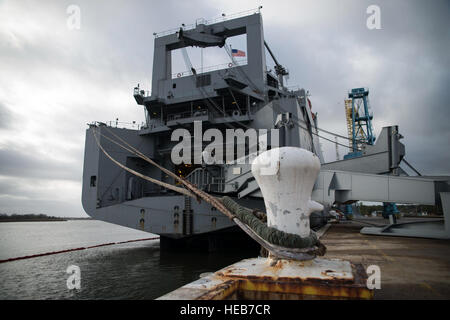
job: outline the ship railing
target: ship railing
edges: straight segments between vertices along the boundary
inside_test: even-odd
[[[138,87],[135,87],[133,90],[133,95],[136,96],[149,97],[150,95],[150,91],[148,90],[142,90]]]
[[[228,15],[223,14],[219,17],[208,20],[201,18],[197,19],[195,24],[187,24],[189,25],[182,24],[181,28],[184,30],[189,30],[194,29],[200,24],[209,25],[225,21],[255,14],[259,14],[262,7],[261,5],[260,7]],[[154,37],[157,38],[169,35],[178,32],[180,28],[175,28],[156,33],[153,33]]]
[[[206,21],[206,25],[214,24],[220,22],[238,18],[255,14],[259,14],[262,7],[261,5],[260,7],[232,14],[228,15],[223,14],[221,17],[211,19]]]
[[[206,168],[197,168],[190,173],[185,179],[195,185],[200,189],[209,192],[223,192],[223,183],[224,179],[220,177],[213,177],[210,173]]]
[[[220,64],[206,67],[197,69],[198,73],[199,74],[224,69],[228,69],[233,68],[237,66],[242,66],[247,64],[247,59],[243,59],[245,60],[236,60],[235,62],[225,63]],[[186,71],[174,73],[172,75],[172,79],[184,77],[188,76],[192,76],[193,74],[191,70]]]
[[[118,121],[118,119],[114,120],[116,121],[101,122],[97,121],[92,122],[91,125],[98,126],[105,126],[114,128],[131,129],[139,130],[144,127],[146,126],[143,122],[139,124],[135,121],[131,122],[126,122]]]
[[[165,126],[165,125],[161,119],[149,119],[147,122],[147,124],[142,126],[141,129],[149,129],[151,130],[160,127]]]
[[[208,114],[208,110],[195,110],[197,111],[189,112],[191,111],[180,113],[176,113],[167,115],[167,121],[172,121],[182,119],[200,117],[209,115]]]
[[[201,109],[203,110],[194,110],[193,112],[187,111],[189,112],[177,113],[167,115],[166,123],[172,121],[189,118],[193,118],[193,122],[196,118],[208,116],[209,120],[213,119],[230,118],[228,117],[234,118],[237,116],[247,116],[250,120],[250,116],[251,114],[246,110],[242,110],[242,112],[237,111],[239,110],[235,110],[232,112],[225,112],[225,114],[218,113],[220,114],[215,115],[207,110],[205,109]],[[242,119],[239,120],[242,121]]]
[[[293,92],[297,91],[301,89],[299,85],[293,85],[289,86],[286,86],[286,89],[289,91]]]
[[[194,170],[186,177],[187,180],[198,187],[199,189],[204,190],[210,184],[211,180],[211,176],[209,172],[203,168],[198,168]]]
[[[213,190],[210,191],[220,192],[223,192],[224,188],[224,178],[220,177],[212,177],[212,180],[210,186],[211,186],[215,189]]]

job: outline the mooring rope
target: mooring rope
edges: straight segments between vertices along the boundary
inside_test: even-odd
[[[103,148],[99,142],[98,138],[94,132],[94,137],[99,147],[106,156],[117,165],[123,169],[141,178],[161,186],[163,187],[174,191],[188,196],[194,196],[189,191],[183,188],[177,187],[172,185],[147,176],[125,166],[115,159]],[[133,152],[125,147],[123,148],[127,150],[131,152]],[[117,143],[118,145],[123,147],[123,146]]]
[[[237,217],[241,221],[247,225],[259,235],[263,239],[275,245],[291,248],[309,248],[319,244],[320,243],[317,236],[314,231],[310,230],[310,235],[307,237],[301,237],[298,235],[281,231],[275,228],[268,226],[255,215],[253,210],[240,205],[227,196],[226,196],[221,199],[225,206],[233,212]]]
[[[179,182],[187,188],[191,192],[186,194],[186,190],[143,175],[127,167],[120,163],[109,155],[108,157],[115,163],[124,169],[134,174],[137,173],[139,177],[143,176],[147,180],[171,190],[190,196],[198,200],[202,199],[225,214],[229,219],[234,219],[235,217],[219,200],[194,186],[193,184],[158,164],[145,155],[118,136],[106,127],[104,128],[115,137],[128,146],[129,148],[126,147],[116,141],[114,143],[151,164]],[[94,136],[98,145],[106,155],[106,152],[100,143],[95,133]],[[112,139],[100,133],[103,136],[112,141]]]
[[[95,127],[93,134],[98,146],[107,157],[120,167],[146,180],[166,188],[194,198],[198,200],[202,199],[223,213],[232,220],[251,237],[276,256],[281,257],[294,259],[301,256],[305,251],[298,252],[297,250],[308,249],[307,254],[324,255],[326,250],[325,246],[321,243],[314,232],[310,230],[310,236],[302,238],[298,235],[284,232],[268,226],[261,219],[265,216],[260,214],[255,214],[255,210],[250,209],[239,205],[228,197],[220,199],[213,196],[199,189],[193,184],[158,164],[111,131],[106,127],[104,127],[107,131],[126,145],[124,145],[103,134]],[[97,133],[110,141],[151,164],[181,183],[186,189],[174,186],[156,179],[151,178],[133,170],[120,163],[107,153],[105,149],[101,146]]]

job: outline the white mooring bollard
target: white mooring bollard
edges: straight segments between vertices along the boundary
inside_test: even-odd
[[[262,153],[253,161],[251,170],[261,190],[264,199],[267,215],[267,219],[268,225],[282,231],[306,237],[310,235],[310,228],[309,217],[312,212],[323,210],[323,205],[311,200],[311,195],[314,184],[320,169],[320,161],[316,155],[304,149],[296,147],[282,147],[269,150]]]

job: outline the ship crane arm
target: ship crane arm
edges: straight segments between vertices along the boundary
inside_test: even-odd
[[[266,41],[264,39],[264,45],[268,51],[270,55],[275,63],[275,70],[276,74],[278,77],[281,87],[283,87],[283,76],[285,76],[289,74],[287,70],[278,62],[275,56],[268,45]]]

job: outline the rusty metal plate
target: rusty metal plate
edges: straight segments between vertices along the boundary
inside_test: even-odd
[[[323,299],[371,299],[374,292],[366,288],[367,275],[361,265],[353,265],[349,262],[338,259],[316,259],[309,261],[280,260],[271,266],[271,260],[266,258],[255,258],[243,260],[184,286],[158,299],[188,299],[211,300],[220,299]]]
[[[270,280],[275,281],[282,281],[309,282],[326,281],[353,282],[354,278],[350,262],[337,259],[321,259],[317,258],[313,260],[307,261],[280,260],[273,266],[270,265],[270,260],[265,258],[255,258],[251,259],[245,259],[237,263],[216,272],[216,275],[229,278]]]

